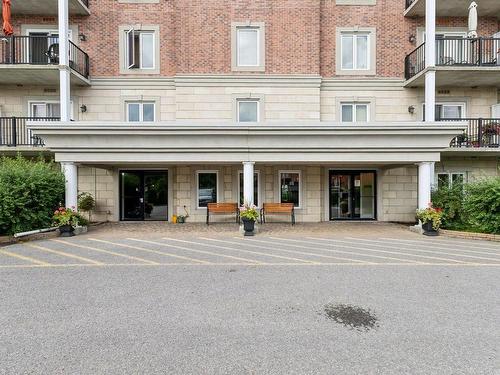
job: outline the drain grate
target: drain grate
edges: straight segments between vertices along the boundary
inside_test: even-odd
[[[341,304],[327,304],[324,308],[324,312],[326,317],[340,324],[361,331],[366,331],[378,327],[378,321],[375,315],[368,310],[356,306]]]

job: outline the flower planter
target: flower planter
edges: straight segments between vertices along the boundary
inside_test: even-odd
[[[61,225],[63,226],[59,226],[59,232],[61,237],[70,237],[75,235],[74,232],[74,227],[70,225]]]
[[[422,228],[424,231],[424,233],[423,234],[427,236],[438,236],[438,231],[433,228],[433,224],[432,221],[429,221],[422,224]]]
[[[254,234],[255,220],[245,219],[247,218],[242,218],[243,225],[244,231],[244,236],[254,236]]]

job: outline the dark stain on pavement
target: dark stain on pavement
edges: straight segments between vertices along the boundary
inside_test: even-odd
[[[345,326],[361,331],[368,331],[378,327],[378,318],[369,310],[356,306],[341,304],[327,304],[324,308],[324,312],[327,318]]]

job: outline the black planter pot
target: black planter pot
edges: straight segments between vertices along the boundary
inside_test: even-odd
[[[254,236],[254,231],[255,221],[244,218],[242,218],[244,229],[244,236]]]
[[[74,227],[73,227],[70,225],[61,225],[63,226],[59,226],[59,230],[61,238],[62,237],[70,237],[75,235],[74,232]]]
[[[423,228],[424,232],[423,234],[427,236],[438,236],[438,231],[433,228],[433,226],[432,221],[429,221],[422,224],[422,228]]]

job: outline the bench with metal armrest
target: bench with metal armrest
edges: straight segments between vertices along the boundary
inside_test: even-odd
[[[261,222],[264,223],[266,222],[266,215],[271,214],[281,214],[290,215],[291,219],[291,224],[294,225],[295,223],[295,215],[294,208],[295,208],[293,203],[263,203],[263,206],[261,210]]]
[[[225,215],[234,214],[236,221],[238,224],[240,221],[239,209],[237,203],[207,203],[207,209],[206,224],[209,225],[210,214],[227,214]]]

